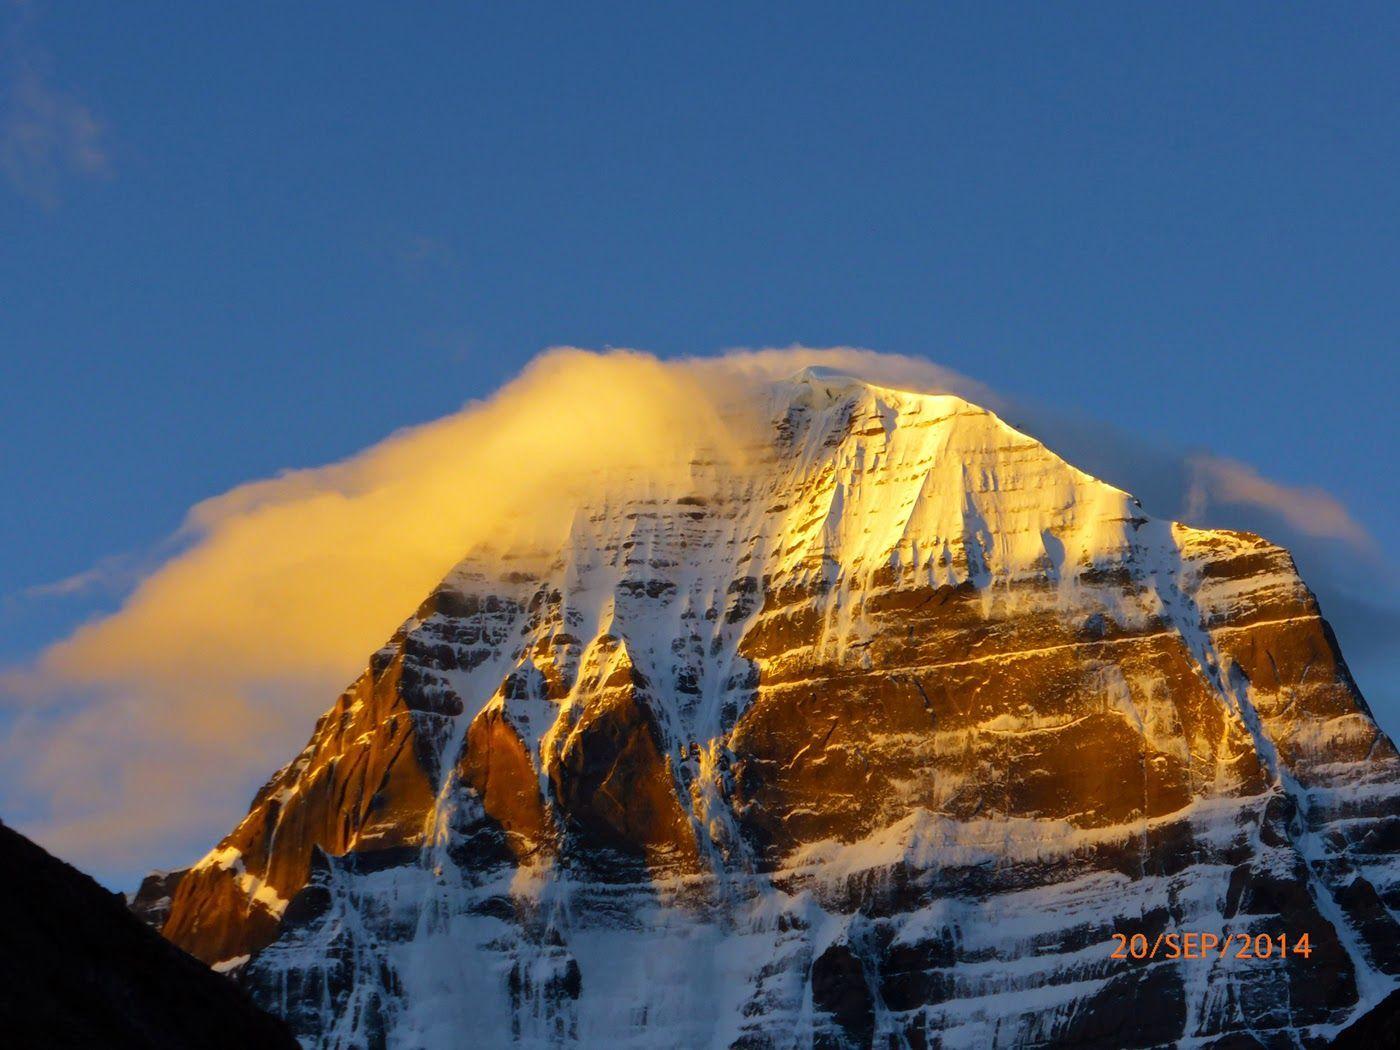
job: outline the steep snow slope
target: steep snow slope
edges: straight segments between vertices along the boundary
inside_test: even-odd
[[[618,1046],[1079,1045],[1225,1045],[1238,1036],[1288,1045],[1322,1039],[1396,984],[1400,760],[1371,717],[1288,554],[1256,537],[1150,520],[1130,496],[1081,472],[989,413],[956,397],[904,393],[812,369],[760,393],[771,428],[740,463],[697,452],[684,491],[619,476],[608,498],[577,513],[561,550],[511,543],[468,555],[319,722],[307,748],[261,790],[247,818],[177,884],[165,935],[239,977],[315,1046],[452,1046],[581,1041]],[[1308,933],[1312,953],[1266,960],[1113,960],[1113,933]]]

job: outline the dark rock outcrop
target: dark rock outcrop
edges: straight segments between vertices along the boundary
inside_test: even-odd
[[[142,881],[137,891],[128,901],[130,909],[137,917],[157,931],[161,930],[169,917],[174,894],[187,869],[178,869],[171,871],[157,871],[150,874]]]

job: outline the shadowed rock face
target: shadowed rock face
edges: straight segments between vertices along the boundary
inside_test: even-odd
[[[131,911],[146,924],[157,930],[161,929],[169,917],[173,896],[187,869],[153,872],[144,879],[137,891],[128,902]]]
[[[482,1045],[579,1041],[635,1046],[954,1046],[1317,1043],[1386,994],[1400,973],[1400,758],[1372,719],[1288,553],[1256,537],[1150,520],[1129,496],[1079,472],[983,410],[952,397],[908,394],[807,374],[769,391],[773,438],[738,466],[695,458],[690,490],[664,494],[619,480],[614,498],[578,513],[564,550],[468,556],[320,721],[307,748],[261,790],[246,820],[178,882],[164,934],[205,960],[224,963],[311,1043],[450,1045],[467,1028]],[[1309,935],[1310,954],[1270,960],[1113,960],[1115,934]]]

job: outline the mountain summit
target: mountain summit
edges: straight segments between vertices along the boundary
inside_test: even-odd
[[[594,1045],[639,1047],[1296,1045],[1323,1041],[1394,988],[1400,969],[1400,758],[1375,723],[1289,553],[1255,536],[1150,519],[1130,495],[1080,471],[985,410],[955,396],[904,393],[812,368],[762,391],[767,429],[737,457],[697,454],[676,486],[618,476],[606,495],[574,513],[565,543],[547,549],[508,537],[465,556],[317,723],[307,747],[265,784],[243,822],[174,885],[164,935],[239,980],[313,1046]],[[1139,934],[1154,947],[1179,934],[1288,939],[1283,956],[1114,957]]]

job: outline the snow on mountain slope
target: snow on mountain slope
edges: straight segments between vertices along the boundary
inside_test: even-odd
[[[1400,904],[1400,759],[1371,717],[1288,553],[1256,537],[1151,520],[1129,495],[1081,472],[986,411],[956,397],[905,393],[813,369],[759,392],[768,429],[740,464],[697,450],[682,488],[618,476],[608,497],[577,512],[559,550],[510,540],[468,554],[319,721],[306,749],[267,783],[242,823],[178,882],[164,934],[196,955],[230,969],[313,1046],[471,1045],[794,1046],[1230,1045],[1244,1037],[1284,1045],[1320,1041],[1393,989],[1400,966],[1395,913]],[[1308,933],[1312,954],[1268,960],[1113,960],[1113,933]]]

